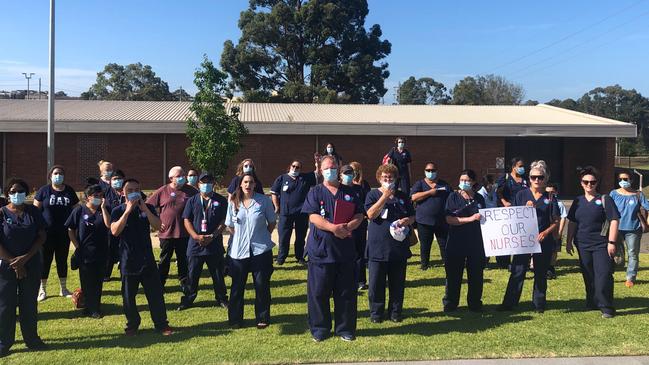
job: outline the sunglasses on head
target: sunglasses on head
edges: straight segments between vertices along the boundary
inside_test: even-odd
[[[596,180],[581,180],[582,184],[586,185],[590,185],[592,186],[596,185],[598,181]]]
[[[530,178],[530,180],[535,180],[542,181],[546,178],[545,177],[544,175],[531,175]]]

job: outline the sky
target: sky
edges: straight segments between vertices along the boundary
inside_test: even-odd
[[[554,98],[577,98],[595,87],[618,84],[649,97],[649,0],[583,1],[548,0],[540,1],[498,1],[370,0],[366,27],[380,23],[384,37],[392,43],[392,52],[385,60],[389,65],[390,76],[386,81],[385,103],[392,103],[397,85],[410,77],[431,77],[450,88],[465,76],[497,74],[523,86],[528,99],[546,102]],[[168,83],[172,91],[181,86],[193,94],[193,72],[199,65],[204,53],[218,65],[224,40],[238,40],[240,33],[237,25],[240,12],[248,7],[247,0],[116,0],[110,1],[58,0],[56,10],[56,89],[75,96],[87,90],[106,63],[128,64],[138,62],[151,65],[155,73]],[[0,90],[26,89],[26,81],[22,72],[34,72],[30,87],[37,90],[40,77],[44,91],[48,86],[48,52],[49,0],[2,1],[0,6]]]

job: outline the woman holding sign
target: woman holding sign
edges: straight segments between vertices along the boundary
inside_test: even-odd
[[[535,310],[539,313],[543,313],[546,307],[547,273],[555,246],[553,234],[558,227],[559,219],[559,209],[556,199],[552,198],[545,190],[545,184],[549,177],[549,173],[545,161],[539,160],[531,164],[529,177],[530,183],[530,188],[519,191],[513,201],[515,206],[526,206],[535,208],[538,222],[538,242],[541,246],[541,252],[532,254],[521,254],[513,256],[510,272],[511,272],[505,295],[502,304],[498,307],[498,311],[509,311],[518,305],[522,291],[526,272],[529,267],[530,256],[533,260],[534,282],[532,300]]]
[[[406,193],[396,189],[395,182],[398,176],[398,169],[394,164],[380,165],[376,173],[376,179],[381,184],[380,188],[372,190],[366,197],[365,206],[370,222],[368,228],[367,254],[369,271],[369,289],[368,293],[371,322],[376,323],[382,322],[385,308],[385,299],[386,279],[389,287],[390,297],[388,304],[388,318],[394,322],[400,322],[404,296],[407,260],[412,255],[409,246],[408,234],[411,234],[409,226],[415,222],[415,212]]]
[[[446,247],[445,269],[446,273],[446,293],[443,299],[444,312],[452,312],[458,308],[462,278],[465,266],[467,271],[468,287],[467,300],[470,311],[482,311],[483,273],[485,262],[485,255],[481,230],[479,209],[485,208],[485,202],[483,197],[473,191],[472,187],[476,181],[476,173],[472,170],[468,169],[461,172],[459,180],[459,190],[450,194],[446,202],[446,221],[449,225],[449,232]]]
[[[612,318],[616,314],[613,305],[613,259],[615,255],[618,230],[618,224],[620,216],[614,201],[610,196],[598,194],[597,189],[599,174],[595,168],[589,166],[580,171],[581,185],[584,191],[584,195],[579,196],[573,201],[568,214],[569,221],[566,245],[566,252],[571,255],[573,251],[573,240],[579,254],[580,264],[586,291],[586,304],[589,309],[600,309],[603,318]]]

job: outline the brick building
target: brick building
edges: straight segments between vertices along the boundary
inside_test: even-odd
[[[413,158],[413,179],[421,178],[425,162],[432,161],[438,162],[441,178],[454,182],[461,168],[473,168],[479,175],[509,170],[509,158],[522,155],[528,163],[534,159],[546,159],[552,174],[551,180],[559,183],[565,195],[578,193],[577,167],[591,164],[600,168],[603,174],[602,190],[612,188],[616,137],[636,137],[635,125],[544,105],[530,106],[415,106],[240,103],[240,117],[251,133],[243,141],[243,149],[230,165],[230,177],[240,158],[249,157],[255,161],[259,177],[267,188],[294,158],[302,160],[305,166],[311,166],[314,151],[323,151],[326,143],[333,143],[345,162],[356,160],[363,164],[367,180],[375,186],[373,173],[384,155],[394,144],[394,136],[405,136]],[[139,179],[145,189],[153,189],[166,182],[167,169],[175,165],[189,166],[184,151],[188,143],[185,135],[186,119],[189,113],[190,102],[149,102],[64,100],[56,102],[56,163],[66,166],[66,182],[80,189],[86,177],[98,175],[96,162],[101,159],[109,160],[128,175]],[[2,181],[12,176],[24,177],[34,189],[46,182],[46,140],[47,102],[35,100],[0,100],[0,117]]]

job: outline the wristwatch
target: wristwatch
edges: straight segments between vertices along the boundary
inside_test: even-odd
[[[614,245],[617,243],[614,241],[610,241],[609,239],[608,244],[612,244]]]

